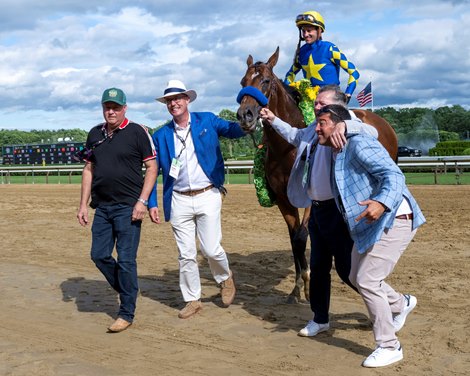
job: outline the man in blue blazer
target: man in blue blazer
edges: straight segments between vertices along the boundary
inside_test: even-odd
[[[199,240],[202,253],[206,257],[215,280],[221,287],[221,295],[224,306],[228,307],[234,300],[236,289],[226,253],[220,243],[222,238],[221,227],[221,210],[224,175],[224,163],[220,149],[219,136],[230,138],[238,138],[246,135],[238,123],[224,120],[209,112],[189,112],[188,105],[198,97],[194,90],[188,90],[180,80],[170,80],[163,96],[155,99],[165,105],[172,116],[172,120],[154,133],[153,138],[156,150],[158,164],[163,176],[163,206],[165,221],[170,221],[179,253],[180,277],[180,287],[186,306],[180,311],[178,316],[183,319],[191,317],[202,309],[201,296],[201,287],[197,257],[196,235]],[[151,220],[155,223],[160,223],[156,188],[156,184],[149,199],[149,212]]]
[[[416,306],[417,300],[414,296],[400,294],[384,281],[391,273],[399,259],[414,236],[418,227],[425,223],[425,219],[417,203],[406,186],[404,175],[377,140],[365,134],[347,135],[347,142],[343,148],[334,150],[334,165],[332,169],[331,183],[336,203],[342,213],[354,243],[351,260],[350,281],[356,286],[366,305],[372,324],[377,349],[361,364],[366,367],[379,367],[388,365],[403,359],[402,348],[396,334],[404,325],[406,317]],[[337,105],[329,105],[322,108],[317,114],[316,132],[321,145],[333,147],[330,138],[337,125],[351,118],[349,113],[344,107]]]

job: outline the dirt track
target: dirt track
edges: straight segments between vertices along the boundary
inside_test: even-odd
[[[312,315],[306,302],[298,305],[285,305],[286,298],[292,287],[294,274],[286,227],[277,208],[266,209],[258,206],[253,187],[246,185],[231,185],[223,206],[223,243],[237,277],[238,293],[235,303],[228,309],[221,308],[217,287],[210,276],[207,265],[201,258],[204,310],[191,320],[179,320],[176,314],[182,303],[178,285],[178,268],[175,244],[168,224],[157,226],[145,220],[138,260],[141,294],[138,300],[135,324],[128,331],[115,335],[106,333],[106,328],[112,321],[117,310],[117,298],[89,258],[90,230],[81,228],[75,218],[79,197],[79,185],[2,185],[0,216],[3,240],[0,255],[0,375],[7,375],[211,375],[340,375],[353,374],[396,375],[465,375],[470,367],[469,320],[470,231],[469,218],[470,186],[411,187],[427,218],[428,224],[421,228],[389,280],[398,290],[415,294],[418,298],[418,306],[399,335],[404,351],[405,360],[397,365],[373,371],[361,368],[360,363],[373,349],[373,338],[362,300],[333,276],[331,331],[314,338],[301,338],[295,334]]]

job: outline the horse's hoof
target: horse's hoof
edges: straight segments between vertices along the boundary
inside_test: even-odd
[[[299,303],[299,299],[295,296],[293,295],[289,295],[287,299],[287,304],[297,304]]]

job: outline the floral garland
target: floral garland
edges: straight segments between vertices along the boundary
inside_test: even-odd
[[[310,81],[306,79],[301,79],[290,84],[289,86],[293,87],[300,93],[301,97],[300,104],[299,102],[298,106],[303,115],[304,119],[306,125],[310,125],[315,119],[314,107],[314,103],[318,93],[320,87],[318,85],[313,87],[311,85]]]
[[[255,151],[253,172],[254,176],[254,183],[259,204],[263,207],[271,207],[276,204],[275,199],[275,194],[270,188],[267,182],[264,167],[265,163],[266,151],[266,146],[261,143]]]
[[[259,204],[263,207],[271,207],[275,205],[275,194],[269,186],[266,177],[264,168],[266,155],[266,147],[261,143],[255,151],[253,172],[254,176],[254,183]],[[306,125],[310,125],[315,120],[314,103],[319,90],[319,86],[312,87],[310,81],[306,79],[302,79],[289,84],[293,87],[301,94],[301,99],[298,106],[302,113]]]

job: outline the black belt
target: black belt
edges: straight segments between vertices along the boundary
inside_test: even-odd
[[[335,200],[334,199],[331,199],[327,200],[320,201],[316,200],[312,200],[312,205],[317,207],[322,206],[326,206],[330,205],[335,204]]]
[[[183,192],[177,191],[175,190],[176,193],[187,196],[194,196],[205,192],[213,188],[215,186],[212,184],[204,188],[196,190],[185,191]]]

